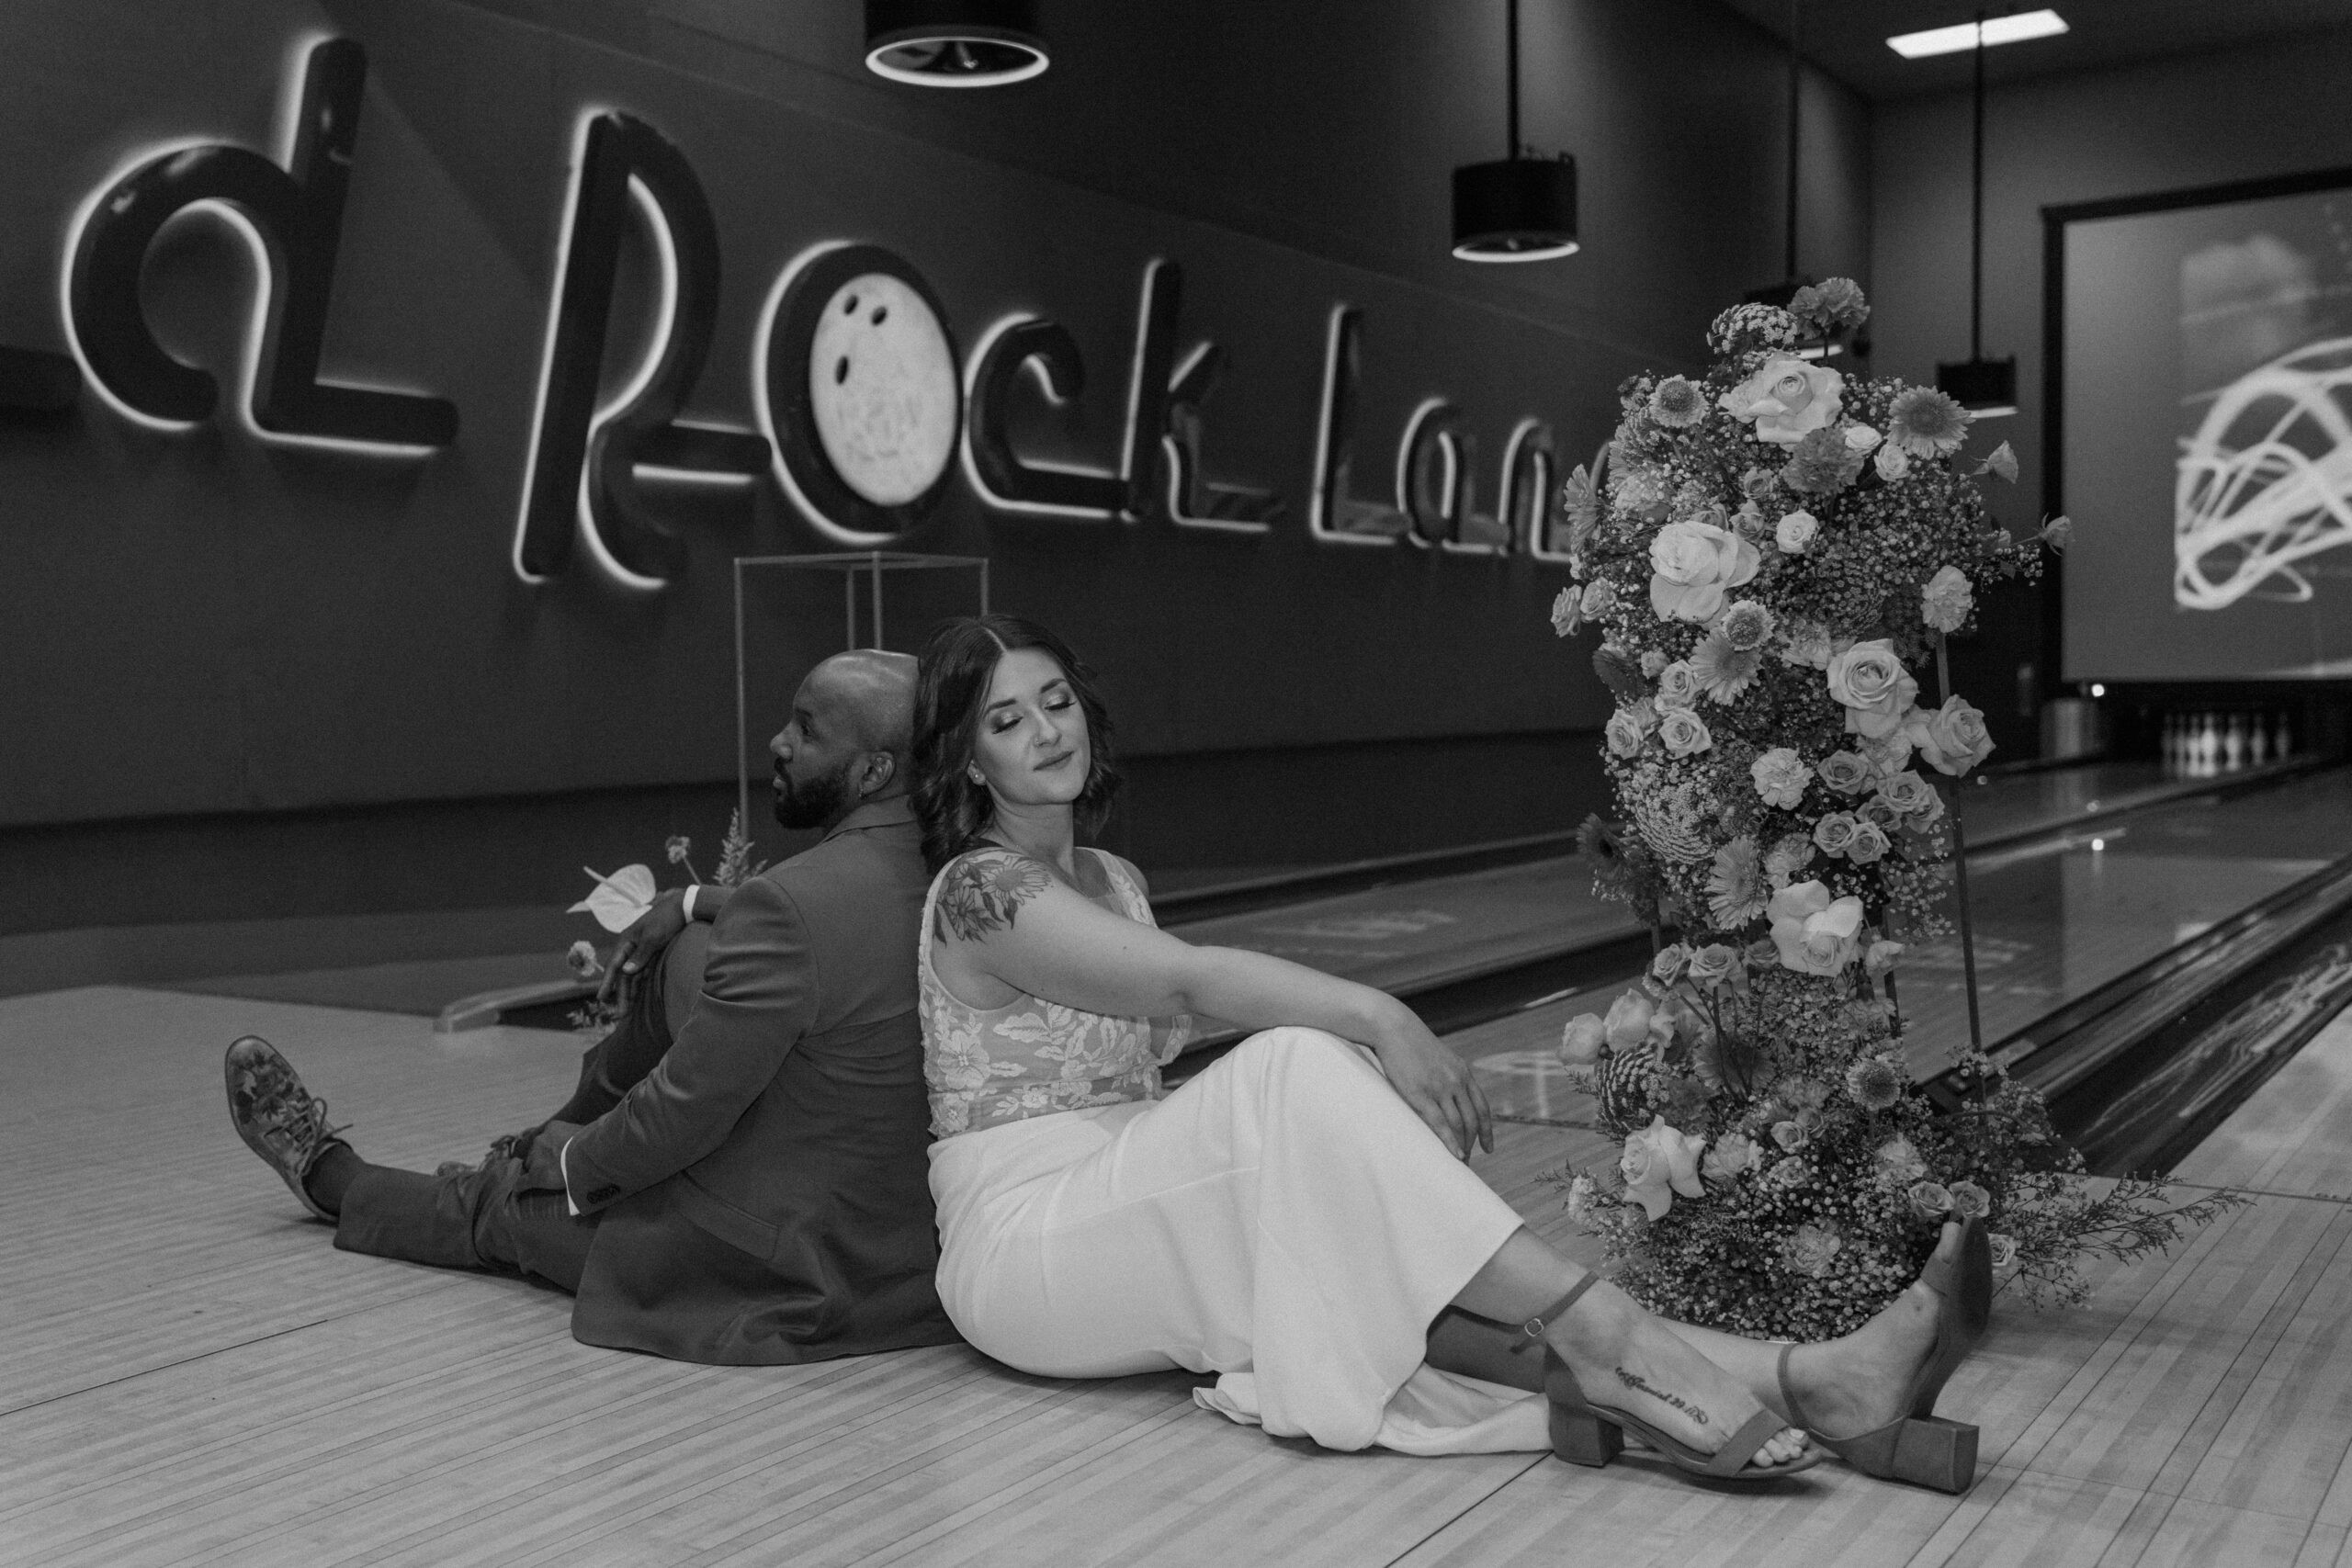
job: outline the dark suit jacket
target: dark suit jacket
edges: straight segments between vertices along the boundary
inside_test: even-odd
[[[819,844],[737,888],[716,921],[701,993],[685,1025],[659,1065],[613,1109],[574,1136],[561,1156],[573,1202],[600,1217],[574,1309],[573,1332],[580,1341],[714,1364],[791,1363],[955,1339],[933,1287],[938,1250],[927,1166],[928,1119],[917,1004],[917,933],[928,883],[912,814],[903,799],[861,807]]]

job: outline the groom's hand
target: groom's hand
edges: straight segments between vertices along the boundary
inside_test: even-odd
[[[1376,1052],[1382,1069],[1402,1099],[1459,1157],[1467,1159],[1474,1145],[1493,1152],[1492,1113],[1483,1091],[1468,1067],[1456,1054],[1422,1028],[1417,1037],[1390,1042]]]
[[[683,931],[687,924],[684,888],[668,888],[658,893],[648,910],[621,933],[621,942],[597,996],[600,1000],[609,1000],[617,989],[632,984],[646,963]]]

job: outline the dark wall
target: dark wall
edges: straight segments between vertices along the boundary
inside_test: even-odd
[[[2020,457],[2020,482],[1986,492],[2001,520],[2018,532],[2038,523],[2045,465],[2042,443],[2042,208],[2352,164],[2352,120],[2334,109],[2352,74],[2352,29],[2337,29],[2109,71],[2018,83],[1990,92],[1987,109],[1984,313],[1984,352],[2018,355],[2021,413],[1997,429]],[[1962,94],[1877,105],[1873,122],[1871,193],[1874,371],[1929,382],[1939,361],[1967,357],[1971,100]],[[2037,742],[2030,718],[2018,714],[2018,665],[2033,663],[2042,696],[2052,694],[2057,651],[2043,645],[2041,599],[2027,591],[2002,591],[1973,644],[1954,644],[1956,682],[1989,712],[2006,760],[2028,753]]]
[[[893,546],[990,557],[997,604],[1053,620],[1102,667],[1136,759],[1283,753],[1283,785],[1310,796],[1356,747],[1557,735],[1597,725],[1606,698],[1544,620],[1565,570],[1530,557],[1319,543],[1306,529],[1329,313],[1353,305],[1365,322],[1355,494],[1384,498],[1398,431],[1426,398],[1460,405],[1487,512],[1504,437],[1522,417],[1544,421],[1573,464],[1606,437],[1617,379],[1642,365],[1690,365],[1712,311],[1780,269],[1781,57],[1713,0],[1525,6],[1526,141],[1578,155],[1585,253],[1539,268],[1472,268],[1445,257],[1447,171],[1500,151],[1500,7],[1242,4],[1046,6],[1058,62],[1042,81],[1003,93],[922,95],[879,83],[859,66],[854,7],[820,0],[129,4],[28,0],[1,16],[0,343],[61,352],[60,263],[76,211],[140,154],[188,139],[278,151],[300,47],[328,35],[361,42],[368,73],[323,360],[327,376],[439,394],[458,405],[456,442],[424,456],[359,455],[266,442],[231,411],[181,433],[144,429],[87,389],[68,419],[0,425],[7,679],[0,692],[0,855],[74,822],[72,863],[107,875],[161,834],[225,864],[284,838],[264,819],[381,825],[414,807],[469,849],[501,853],[489,813],[431,804],[502,797],[600,852],[616,808],[730,776],[734,764],[730,556],[838,548],[766,479],[741,488],[643,491],[685,544],[684,564],[659,592],[632,592],[586,566],[534,585],[510,569],[576,121],[592,106],[639,115],[686,155],[715,210],[723,275],[709,358],[686,417],[752,427],[752,342],[771,284],[813,244],[846,238],[888,245],[929,280],[962,354],[1009,311],[1066,323],[1088,361],[1089,391],[1065,411],[1026,408],[1020,429],[1042,455],[1100,462],[1117,435],[1138,277],[1155,256],[1184,268],[1182,345],[1214,339],[1234,365],[1205,410],[1211,477],[1278,494],[1285,512],[1263,536],[1011,516],[981,505],[961,471]],[[145,313],[167,350],[237,386],[257,265],[226,226],[192,216],[164,231],[144,275]],[[1868,255],[1864,114],[1849,94],[1809,81],[1804,266],[1859,275]],[[1458,815],[1466,838],[1572,822],[1584,800],[1551,801],[1533,761]],[[1139,793],[1132,832],[1176,859],[1214,858],[1216,815]],[[642,255],[625,265],[606,381],[623,379],[646,329]],[[408,900],[413,876],[358,852],[338,880],[341,908]],[[765,629],[778,668],[839,645],[830,603]],[[1396,837],[1373,795],[1319,834],[1316,856],[1374,852]],[[123,919],[50,879],[28,929]]]

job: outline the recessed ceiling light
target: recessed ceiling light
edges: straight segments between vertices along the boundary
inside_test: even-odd
[[[2044,9],[1984,20],[1982,43],[1987,47],[2061,35],[2070,30],[2064,20],[2053,10]],[[1890,37],[1888,46],[1905,58],[1913,59],[1972,50],[1978,46],[1979,24],[1973,22]]]

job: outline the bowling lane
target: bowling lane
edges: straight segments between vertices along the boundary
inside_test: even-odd
[[[2275,787],[2221,798],[2208,795],[2143,811],[2127,819],[1971,856],[1982,1028],[1986,1044],[1995,1046],[2059,1007],[2090,993],[2352,852],[2352,771],[2339,769],[2290,779]],[[1918,1077],[1939,1073],[1968,1038],[1962,953],[1956,936],[1908,952],[1897,972],[1904,1009],[1911,1020],[1905,1054]]]
[[[2224,800],[2207,795],[2138,814],[2125,822],[1971,856],[1984,1039],[1992,1045],[2352,852],[2352,770],[2338,769]],[[1498,1111],[1514,1119],[1579,1125],[1589,1118],[1589,1100],[1569,1089],[1554,1053],[1562,1025],[1578,1011],[1602,1011],[1633,977],[1629,975],[1451,1035],[1448,1042],[1473,1063]],[[1942,1071],[1968,1036],[1962,961],[1957,937],[1906,953],[1898,973],[1909,1064],[1922,1079]]]
[[[1170,925],[1189,942],[1265,952],[1395,992],[1413,992],[1620,939],[1639,931],[1624,906],[1595,898],[1589,877],[1576,856],[1556,856],[1524,863],[1378,887],[1275,908]]]
[[[2188,777],[2155,761],[2096,763],[1981,779],[1967,790],[1963,801],[1968,841],[1981,849],[1996,849],[2030,835],[2167,801],[2195,796],[2226,784],[2233,791],[2304,771],[2309,764],[2298,761],[2243,769],[2222,777]]]

